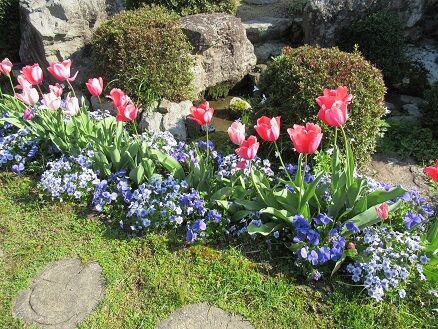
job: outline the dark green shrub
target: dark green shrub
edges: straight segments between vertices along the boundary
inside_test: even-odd
[[[380,11],[369,15],[363,19],[356,22],[344,33],[344,37],[340,42],[340,47],[345,50],[350,51],[354,50],[355,45],[358,45],[363,56],[382,70],[384,77],[388,84],[397,88],[400,92],[420,95],[427,85],[427,74],[424,68],[420,64],[412,62],[405,55],[406,40],[404,34],[404,25],[397,15],[388,11]]]
[[[154,4],[163,6],[170,10],[171,10],[183,15],[187,15],[200,13],[223,12],[234,14],[236,13],[239,4],[239,0],[188,0],[184,1],[180,0],[127,0],[126,3],[128,9],[133,9],[138,8],[145,4],[148,5]]]
[[[17,61],[19,58],[18,52],[20,44],[19,12],[19,0],[0,0],[0,59],[7,57],[12,61]]]
[[[96,71],[108,81],[115,80],[115,84],[144,105],[148,105],[159,97],[164,97],[170,100],[176,101],[192,97],[192,61],[190,57],[190,45],[182,31],[177,26],[178,15],[167,12],[165,8],[157,6],[147,6],[138,10],[122,12],[100,26],[95,33],[92,40],[94,64]]]
[[[383,103],[385,91],[384,83],[380,71],[371,65],[358,52],[352,53],[343,52],[336,48],[323,48],[308,46],[303,46],[298,48],[285,48],[281,55],[268,64],[268,68],[262,76],[261,88],[267,97],[267,101],[257,113],[257,116],[264,115],[274,116],[281,115],[283,131],[294,124],[311,121],[323,124],[317,117],[319,109],[315,99],[322,94],[325,88],[334,89],[339,86],[347,86],[354,98],[349,108],[350,118],[345,126],[348,136],[352,138],[356,157],[363,165],[374,151],[381,121],[381,117],[384,113]],[[323,127],[325,136],[324,143],[328,145],[333,136],[334,130]],[[291,150],[290,146],[285,150]]]
[[[423,118],[422,122],[423,126],[431,129],[433,134],[435,138],[438,138],[438,84],[436,84],[424,92],[424,96],[427,103],[421,107],[422,115],[423,113]]]

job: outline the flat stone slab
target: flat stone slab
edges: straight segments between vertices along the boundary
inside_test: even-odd
[[[257,43],[262,42],[268,40],[277,40],[288,36],[291,27],[294,23],[294,20],[289,18],[273,17],[260,17],[260,18],[247,21],[243,22],[244,27],[245,27],[248,39],[253,43]]]
[[[20,293],[13,305],[13,316],[41,328],[60,329],[73,329],[92,312],[92,311],[102,299],[104,295],[104,279],[102,275],[102,269],[99,264],[93,262],[83,265],[79,259],[75,258],[58,261],[50,264],[32,280],[30,288]]]
[[[223,329],[227,328],[232,329],[253,329],[254,327],[247,321],[239,315],[234,315],[224,311],[221,309],[204,302],[204,303],[193,304],[185,306],[177,310],[166,319],[160,322],[156,328],[157,329]]]

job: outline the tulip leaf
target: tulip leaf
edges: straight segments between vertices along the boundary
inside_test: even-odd
[[[165,168],[176,178],[182,180],[186,177],[185,176],[184,170],[180,163],[176,159],[171,156],[168,155],[163,152],[153,149],[155,150],[150,150],[151,154],[157,158],[157,159],[163,166]]]
[[[244,207],[248,210],[253,211],[258,211],[264,207],[265,207],[265,203],[260,200],[257,199],[257,201],[255,200],[235,200],[235,203]]]
[[[367,195],[367,203],[368,207],[370,207],[374,206],[403,195],[408,191],[400,187],[395,187],[397,188],[394,188],[389,191],[379,190],[372,192],[371,193]]]
[[[0,123],[2,123],[6,122],[11,124],[20,129],[24,129],[26,125],[24,123],[22,120],[15,118],[12,117],[8,118],[0,118]]]
[[[144,174],[144,169],[142,165],[141,164],[131,170],[129,174],[129,176],[133,181],[136,185],[140,185],[141,181],[142,182]]]
[[[234,221],[236,221],[241,220],[241,219],[246,217],[252,213],[251,211],[247,210],[239,210],[241,211],[234,212],[231,216]]]
[[[291,216],[291,215],[288,211],[284,210],[280,210],[272,207],[266,207],[268,208],[261,209],[259,213],[268,214],[272,216],[285,221],[290,222],[292,221]]]
[[[259,226],[252,224],[248,225],[248,233],[251,235],[256,234],[260,234],[264,236],[266,236],[279,229],[283,226],[282,225],[281,223],[270,222],[268,223],[262,224]]]

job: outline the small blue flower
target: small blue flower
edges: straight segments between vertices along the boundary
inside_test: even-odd
[[[317,217],[313,218],[313,222],[317,225],[328,225],[328,224],[333,222],[333,219],[327,215],[323,213],[320,213]]]
[[[422,215],[412,212],[408,212],[408,214],[404,217],[404,221],[407,229],[409,230],[415,226],[422,223],[424,221],[424,217]]]
[[[359,227],[354,223],[352,222],[347,222],[346,221],[345,226],[350,232],[355,233],[359,233],[360,231]]]

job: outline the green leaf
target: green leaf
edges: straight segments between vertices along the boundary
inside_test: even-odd
[[[217,204],[225,210],[228,211],[230,208],[230,202],[229,202],[225,200],[215,200],[216,204]]]
[[[253,212],[249,211],[250,210],[241,210],[236,212],[231,215],[232,219],[235,221],[241,220],[241,219],[246,217]]]
[[[346,251],[344,251],[341,257],[336,263],[331,273],[331,277],[338,271],[345,260],[347,256],[347,255]]]
[[[157,159],[163,166],[165,168],[176,178],[182,180],[185,178],[185,174],[183,168],[179,162],[174,158],[158,150],[150,150],[151,154],[155,156]]]
[[[131,170],[129,174],[129,176],[133,181],[135,184],[140,185],[141,181],[142,182],[144,175],[144,169],[142,165],[141,164]]]
[[[377,216],[376,210],[374,206],[366,210],[366,211],[359,214],[348,220],[348,221],[353,223],[357,225],[361,230],[367,227],[375,224],[381,221],[382,219]],[[398,200],[398,201],[390,206],[389,207],[389,212],[392,212],[398,209],[402,204],[402,200]],[[341,235],[346,236],[350,235],[352,233],[349,231],[344,227],[341,233]]]
[[[395,187],[397,188],[394,188],[389,191],[379,190],[372,192],[371,193],[367,195],[367,203],[368,207],[376,206],[377,205],[403,195],[408,191],[400,187]]]
[[[268,208],[261,209],[259,213],[268,214],[279,219],[289,222],[289,223],[292,222],[292,217],[290,213],[289,213],[285,210],[281,210],[270,207],[266,207]]]
[[[264,236],[266,236],[279,229],[282,227],[282,224],[271,222],[257,226],[253,224],[248,225],[248,233],[251,235],[256,234],[260,234]]]
[[[257,199],[257,201],[255,200],[235,200],[235,203],[244,207],[248,210],[253,211],[258,211],[263,208],[265,207],[265,203],[260,200]]]
[[[26,124],[21,120],[17,118],[11,117],[9,118],[0,118],[0,123],[2,123],[6,122],[11,124],[20,129],[24,129],[26,126]]]
[[[429,229],[426,235],[426,238],[430,245],[435,246],[437,249],[438,247],[438,219],[435,219],[435,221]]]
[[[110,157],[112,162],[117,169],[120,169],[118,166],[121,160],[121,156],[120,151],[115,147],[111,147],[109,151],[110,153]]]

